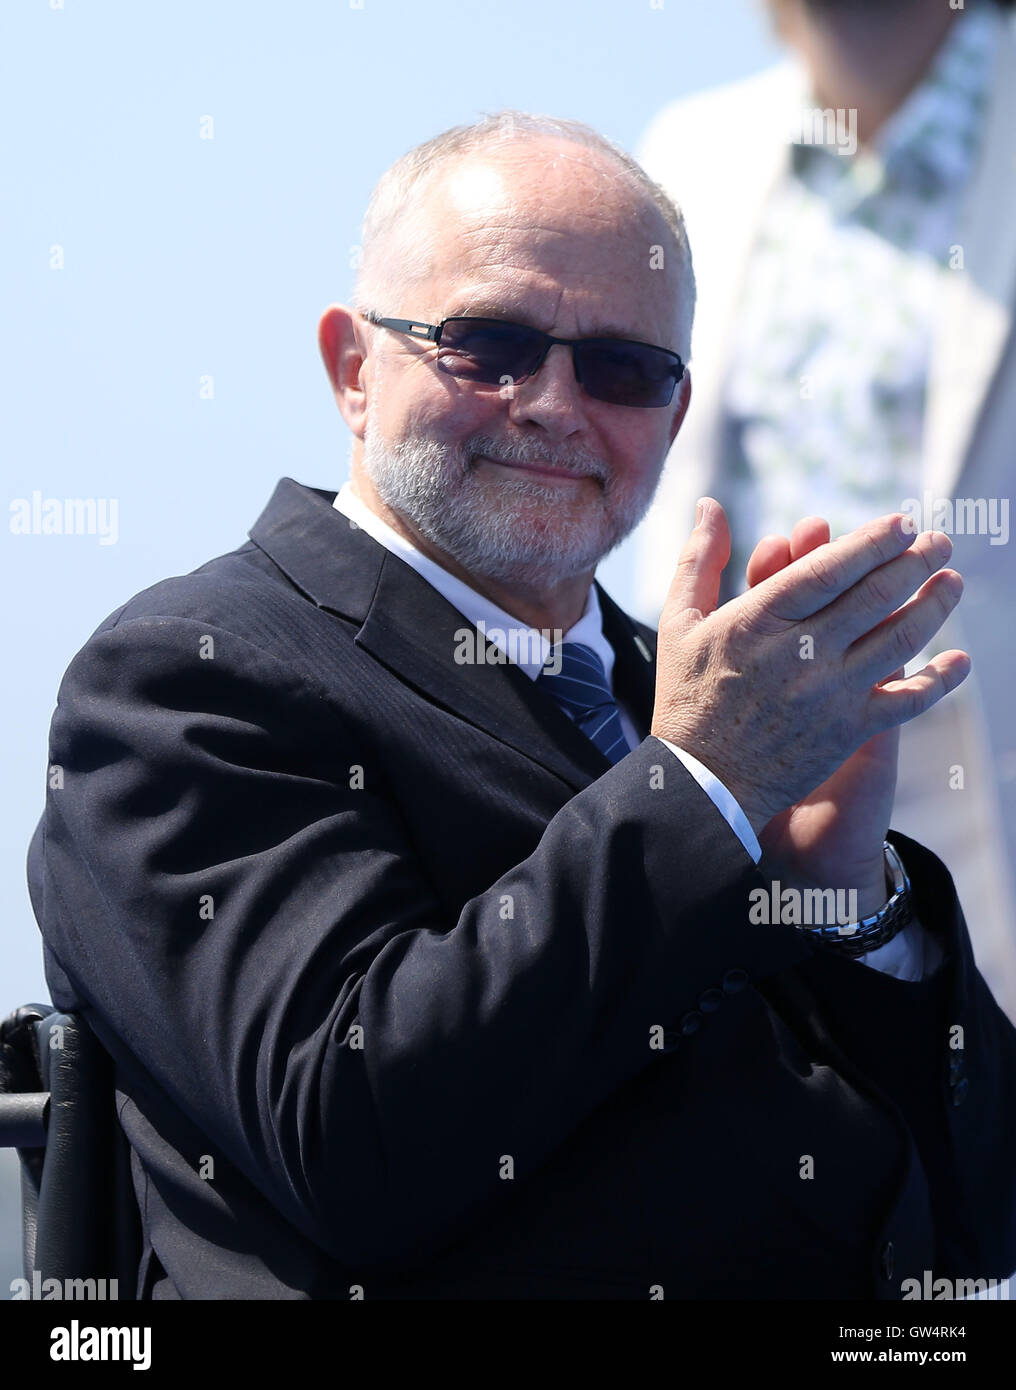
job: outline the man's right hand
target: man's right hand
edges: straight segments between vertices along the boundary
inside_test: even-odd
[[[819,787],[867,740],[924,712],[966,678],[971,663],[965,653],[947,650],[910,678],[889,679],[928,643],[960,599],[963,581],[955,571],[942,569],[953,549],[947,536],[934,531],[914,535],[900,514],[880,518],[833,542],[821,545],[718,609],[719,578],[731,552],[729,527],[721,505],[708,497],[680,559],[659,626],[656,698],[651,733],[679,745],[709,768],[737,799],[757,834],[777,815]]]

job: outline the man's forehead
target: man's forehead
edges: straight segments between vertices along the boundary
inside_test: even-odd
[[[592,198],[588,190],[551,183],[542,188],[538,174],[516,183],[495,165],[471,164],[451,171],[428,201],[426,239],[431,280],[444,294],[453,293],[460,302],[499,299],[508,307],[513,303],[533,305],[538,314],[541,300],[553,301],[563,291],[606,300],[623,285],[628,291],[659,294],[665,271],[653,269],[653,248],[665,243],[668,233],[661,216],[622,187],[613,185],[611,197]]]
[[[578,336],[634,337],[640,320],[635,304],[620,308],[615,297],[606,295],[599,287],[590,286],[584,293],[577,293],[558,282],[547,280],[540,282],[524,276],[514,279],[493,277],[462,280],[449,285],[447,294],[436,308],[442,318],[463,316],[506,319],[547,331],[562,322],[562,314],[574,319]]]
[[[422,210],[451,248],[467,250],[474,238],[489,252],[489,243],[502,234],[517,251],[528,246],[550,252],[556,244],[579,240],[616,239],[616,254],[624,260],[626,245],[641,250],[667,233],[662,214],[644,193],[601,156],[569,141],[524,141],[523,150],[498,151],[476,154],[451,164],[428,186]]]
[[[439,182],[437,191],[441,197],[446,215],[472,220],[505,214],[517,203],[518,193],[509,172],[502,162],[474,160],[453,165]]]

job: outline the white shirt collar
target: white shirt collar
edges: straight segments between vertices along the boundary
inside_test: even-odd
[[[491,642],[497,646],[534,680],[538,676],[550,652],[552,644],[543,631],[527,628],[512,616],[422,553],[378,516],[354,493],[350,482],[345,482],[332,505],[390,552],[405,562],[429,583]],[[582,642],[594,650],[603,662],[608,683],[612,683],[614,650],[603,634],[602,615],[595,586],[590,585],[586,606],[579,621],[564,634],[564,641]]]

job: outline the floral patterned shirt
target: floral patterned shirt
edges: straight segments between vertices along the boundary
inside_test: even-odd
[[[740,576],[754,540],[765,533],[787,534],[802,514],[818,514],[829,519],[834,537],[879,514],[898,509],[905,498],[920,495],[922,434],[929,356],[941,281],[964,265],[956,238],[962,197],[976,161],[989,89],[991,60],[1003,19],[995,5],[973,4],[955,20],[928,72],[867,147],[847,153],[848,112],[823,130],[815,110],[803,112],[790,170],[769,200],[748,267],[724,394],[735,559]],[[830,144],[805,143],[824,133]]]

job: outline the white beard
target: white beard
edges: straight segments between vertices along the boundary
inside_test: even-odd
[[[364,436],[363,466],[382,500],[467,571],[499,582],[554,583],[591,570],[634,529],[649,507],[658,475],[642,479],[638,490],[621,487],[602,458],[582,449],[552,449],[532,443],[507,445],[489,436],[474,435],[461,446],[444,446],[431,439],[384,441],[368,423]],[[600,496],[583,504],[567,499],[566,486],[541,482],[537,475],[521,472],[492,481],[477,474],[474,460],[481,455],[502,462],[544,462],[593,475]],[[554,525],[532,525],[537,508],[541,521],[553,516]],[[496,488],[496,506],[490,496]]]

